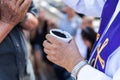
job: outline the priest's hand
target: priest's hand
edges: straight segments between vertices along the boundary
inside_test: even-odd
[[[81,61],[84,60],[82,56],[80,54],[76,45],[75,41],[73,40],[70,41],[70,43],[66,43],[49,34],[46,36],[47,41],[46,39],[46,42],[45,40],[43,44],[45,53],[47,54],[47,58],[52,62],[60,66],[65,68],[66,69],[70,72],[71,72],[74,66]]]
[[[3,23],[12,24],[10,25],[14,26],[23,20],[26,14],[31,3],[31,0],[0,0],[0,21],[5,22]]]

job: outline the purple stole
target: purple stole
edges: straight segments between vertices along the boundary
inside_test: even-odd
[[[102,15],[102,20],[99,31],[98,34],[99,32],[99,36],[97,37],[99,37],[94,46],[92,55],[89,61],[90,61],[91,65],[99,70],[103,72],[105,72],[106,67],[106,63],[108,59],[108,58],[120,45],[120,11],[117,16],[111,25],[107,32],[108,33],[104,33],[104,31],[105,31],[108,24],[116,8],[117,4],[119,0],[107,0],[107,2],[105,4]]]

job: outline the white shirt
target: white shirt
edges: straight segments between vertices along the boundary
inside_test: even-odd
[[[102,11],[105,1],[106,0],[63,0],[63,2],[64,2],[78,12],[81,13],[92,16],[99,17],[101,16]]]
[[[106,67],[105,73],[103,73],[96,69],[88,65],[87,65],[80,70],[78,74],[77,80],[120,80],[120,47],[114,51],[110,56],[108,59]],[[82,13],[88,15],[94,16],[96,17],[100,17],[102,12],[103,7],[105,3],[105,0],[62,0],[71,7],[75,9],[77,12]],[[115,11],[107,27],[109,28],[109,27],[112,23],[120,10],[120,0],[119,1],[119,2]]]
[[[77,15],[73,15],[75,16],[73,17],[72,18],[69,22],[68,17],[66,14],[61,18],[61,19],[58,24],[57,24],[59,28],[63,30],[68,32],[69,33],[73,36],[75,36],[77,28],[80,26],[81,20]]]
[[[81,34],[81,30],[82,29],[78,28],[75,36],[75,41],[79,51],[81,55],[85,58],[86,58],[87,54],[87,48],[83,41]]]

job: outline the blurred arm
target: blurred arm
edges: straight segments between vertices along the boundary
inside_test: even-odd
[[[34,3],[32,2],[28,10],[28,12],[25,19],[23,20],[21,26],[22,24],[23,29],[30,30],[36,29],[37,25],[38,25],[38,21],[37,17],[36,17],[38,12],[34,5]]]
[[[64,2],[75,10],[79,13],[81,13],[87,15],[96,17],[100,17],[102,12],[103,7],[105,2],[105,0],[63,0],[63,2]]]
[[[38,24],[38,19],[35,17],[37,16],[35,16],[31,13],[27,13],[26,18],[22,23],[21,26],[22,24],[23,29],[29,30],[33,30],[36,29],[36,28]]]

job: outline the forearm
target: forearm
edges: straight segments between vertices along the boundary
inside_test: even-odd
[[[10,32],[14,27],[14,25],[13,24],[5,23],[1,21],[0,22],[0,44]]]

